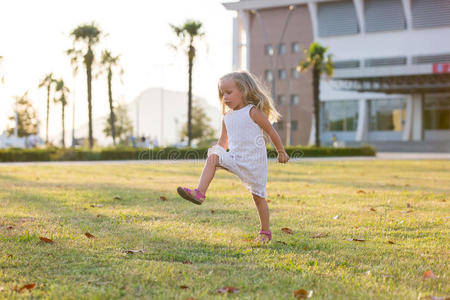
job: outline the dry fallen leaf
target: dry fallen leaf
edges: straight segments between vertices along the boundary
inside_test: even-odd
[[[211,209],[210,211],[213,215],[215,212],[215,210]]]
[[[394,242],[389,240],[388,243],[391,244],[396,244]]]
[[[431,270],[427,270],[427,272],[426,270],[423,276],[423,280],[427,279],[428,278],[433,279],[437,279],[437,278]]]
[[[117,195],[112,198],[115,200],[121,200],[121,197]]]
[[[187,289],[190,288],[186,285],[181,285],[180,288],[183,289]]]
[[[358,190],[357,193],[361,194],[365,194],[366,192],[363,190]]]
[[[30,283],[32,284],[26,284],[19,288],[17,286],[13,287],[13,290],[19,293],[20,293],[24,290],[26,289],[29,290],[33,290],[31,289],[35,288],[36,284],[34,283]]]
[[[238,293],[239,291],[240,290],[231,286],[227,286],[222,288],[217,289],[217,292],[221,294],[230,293]]]
[[[366,241],[362,239],[353,238],[349,238],[345,240],[349,241],[364,242]]]
[[[192,264],[192,262],[187,260],[188,261],[184,261],[183,264]]]
[[[282,241],[275,241],[278,243],[285,245],[287,245],[287,243]]]
[[[8,254],[7,257],[9,258],[13,258],[13,255],[12,254]]]
[[[138,249],[140,250],[125,250],[124,252],[127,254],[133,254],[140,253],[144,253],[147,251],[143,249]]]
[[[195,300],[195,298],[191,297],[190,297],[185,300]]]
[[[410,203],[407,203],[407,208],[411,208],[412,207]]]
[[[311,298],[312,296],[313,291],[311,289],[309,292],[304,289],[299,289],[294,291],[293,290],[293,295],[298,299],[302,299]]]
[[[160,196],[160,200],[165,201],[168,199],[164,196]]]
[[[322,232],[323,233],[319,233],[312,236],[312,238],[320,238],[328,236],[328,233]]]
[[[87,238],[92,239],[96,237],[88,232],[86,232],[85,235]]]
[[[49,243],[54,243],[54,241],[45,237],[39,237],[39,238],[42,242]]]
[[[13,226],[8,226],[7,228],[8,230],[12,230],[13,228]]]
[[[267,199],[266,202],[269,203],[272,201],[269,199]]]
[[[292,234],[293,233],[292,229],[288,228],[282,228],[282,230],[281,228],[282,232],[288,234]]]
[[[376,209],[372,207],[371,206],[370,211],[376,211]]]

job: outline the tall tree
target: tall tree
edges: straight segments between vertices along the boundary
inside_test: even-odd
[[[8,125],[7,128],[8,135],[13,135],[17,129],[17,137],[26,137],[33,134],[37,134],[37,126],[38,122],[36,109],[34,108],[30,99],[27,91],[21,96],[16,96],[15,99],[14,115],[9,117],[9,121],[15,125],[13,126]]]
[[[197,21],[191,20],[187,20],[183,25],[177,26],[169,24],[172,29],[179,39],[179,46],[174,48],[179,49],[177,48],[181,47],[185,49],[188,59],[188,121],[187,126],[188,146],[191,146],[192,134],[192,126],[191,122],[192,116],[192,78],[193,64],[196,53],[196,48],[193,46],[196,40],[205,35],[201,31],[202,23]]]
[[[58,80],[56,80],[55,94],[54,101],[56,103],[60,103],[61,105],[62,117],[62,138],[61,143],[63,148],[65,148],[65,107],[67,104],[67,93],[69,93],[69,89],[66,86],[62,78]]]
[[[320,104],[319,95],[320,91],[319,89],[320,79],[323,73],[328,76],[332,76],[334,71],[334,65],[331,54],[326,55],[327,50],[328,52],[328,47],[324,47],[317,42],[313,42],[308,49],[304,49],[305,57],[299,63],[297,67],[298,70],[303,72],[312,69],[313,81],[313,103],[314,107],[315,129],[315,144],[318,148],[320,145]]]
[[[93,144],[92,115],[92,70],[93,64],[95,60],[94,47],[100,42],[100,38],[102,33],[93,22],[92,24],[87,24],[81,25],[76,28],[72,31],[71,36],[73,39],[74,45],[73,49],[69,49],[67,52],[72,55],[82,55],[83,59],[83,63],[86,69],[87,81],[87,99],[88,103],[89,133],[89,146],[92,150]]]
[[[113,69],[118,68],[121,75],[123,73],[123,69],[120,66],[119,59],[121,55],[113,56],[109,50],[104,50],[102,53],[101,65],[102,67],[102,72],[105,72],[107,75],[107,81],[108,95],[110,111],[110,115],[109,119],[110,121],[111,135],[113,140],[113,144],[116,145],[115,119],[113,103],[112,89],[112,85]]]
[[[49,120],[50,100],[50,96],[55,83],[55,79],[53,77],[53,73],[50,73],[45,76],[45,78],[41,80],[38,87],[41,88],[45,87],[47,91],[46,113],[46,129],[45,142],[47,146],[48,144],[48,132]]]
[[[114,126],[115,130],[116,138],[118,138],[120,144],[125,144],[127,136],[133,134],[133,129],[132,122],[128,115],[127,107],[123,105],[119,104],[118,105],[115,110],[114,119]],[[111,114],[107,119],[103,133],[107,136],[112,136],[111,123]]]

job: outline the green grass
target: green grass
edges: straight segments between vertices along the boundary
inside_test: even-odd
[[[259,229],[259,220],[251,197],[236,177],[222,170],[217,171],[203,206],[196,206],[178,197],[175,190],[178,185],[196,186],[203,164],[198,163],[107,165],[76,165],[0,166],[0,298],[46,298],[55,299],[106,298],[185,299],[189,297],[200,299],[229,297],[236,299],[293,299],[293,291],[300,288],[313,291],[312,299],[416,299],[428,296],[450,296],[449,271],[450,161],[335,161],[331,162],[299,162],[282,165],[271,163],[269,167],[268,193],[273,243],[260,246],[251,242]],[[215,290],[230,285],[239,289],[239,293],[221,297]],[[17,293],[12,289],[30,283],[36,283],[34,290]],[[427,269],[431,269],[438,279],[422,279]],[[46,244],[38,240],[40,236],[53,239],[55,244]],[[128,249],[145,249],[145,253],[125,254]],[[327,232],[327,237],[311,238],[315,233]],[[293,235],[282,233],[282,227],[292,228]],[[88,231],[97,238],[89,239],[83,235]],[[351,238],[365,239],[365,242],[347,241]]]

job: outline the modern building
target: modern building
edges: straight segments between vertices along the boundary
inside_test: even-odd
[[[265,79],[270,86],[277,106],[284,118],[275,125],[285,143],[309,145],[314,142],[312,79],[309,73],[298,74],[295,69],[305,49],[314,41],[328,47],[335,63],[335,72],[331,79],[322,78],[320,88],[320,102],[321,140],[323,144],[330,144],[333,138],[351,145],[365,143],[374,145],[380,150],[401,150],[450,151],[450,0],[242,0],[224,3],[225,8],[238,12],[234,24],[233,63],[234,69],[246,69]]]

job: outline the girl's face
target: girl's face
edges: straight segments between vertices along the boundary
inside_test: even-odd
[[[223,103],[229,107],[231,109],[236,110],[241,108],[244,107],[243,95],[233,80],[228,78],[229,79],[223,79],[220,83],[220,89],[223,95],[222,99]]]

